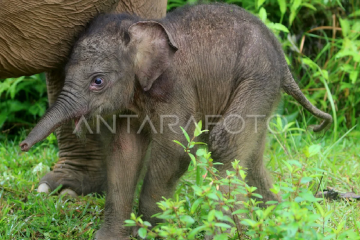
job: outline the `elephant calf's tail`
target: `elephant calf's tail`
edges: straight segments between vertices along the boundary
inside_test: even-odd
[[[286,93],[290,95],[296,99],[296,101],[300,103],[301,105],[315,116],[324,120],[320,125],[317,125],[313,126],[313,131],[316,132],[322,131],[324,129],[328,127],[328,125],[332,123],[332,116],[320,110],[310,103],[301,91],[299,87],[293,78],[291,73],[289,69],[288,68],[286,75],[286,76],[282,84],[282,87]]]

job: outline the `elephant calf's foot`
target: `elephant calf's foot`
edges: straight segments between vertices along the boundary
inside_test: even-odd
[[[100,228],[96,233],[95,238],[95,240],[130,240],[130,236],[126,233],[125,234],[120,232],[119,233],[115,233],[104,228]],[[124,232],[126,232],[125,230]]]
[[[38,189],[36,191],[41,192],[49,193],[54,190],[62,184],[59,194],[67,194],[72,197],[75,197],[79,195],[85,195],[91,193],[100,193],[100,194],[104,192],[105,176],[105,172],[102,165],[103,165],[101,160],[84,160],[80,161],[74,160],[60,160],[55,166],[53,171],[48,173],[40,180]]]

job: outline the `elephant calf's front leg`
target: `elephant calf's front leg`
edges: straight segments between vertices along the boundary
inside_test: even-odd
[[[57,129],[56,130],[56,135],[58,140],[59,150],[59,159],[52,171],[46,174],[40,181],[38,189],[38,192],[44,192],[49,193],[62,184],[61,194],[66,192],[73,196],[80,195],[84,195],[95,192],[100,194],[104,192],[106,175],[102,145],[99,134],[87,134],[85,139],[81,139],[74,133],[74,127],[71,122],[67,122]],[[47,82],[49,102],[51,107],[58,97],[63,86],[65,77],[62,69],[60,70],[54,70],[47,73]]]
[[[130,231],[131,230],[124,227],[124,220],[129,219],[131,214],[135,191],[136,187],[143,164],[144,156],[147,148],[148,142],[146,138],[140,134],[132,133],[128,133],[126,130],[127,124],[119,124],[119,130],[113,138],[104,142],[109,142],[107,151],[111,154],[106,158],[107,178],[107,184],[105,210],[105,217],[103,225],[96,235],[96,240],[129,239]]]

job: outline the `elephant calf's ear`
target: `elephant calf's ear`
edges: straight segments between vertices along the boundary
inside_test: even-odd
[[[130,44],[134,45],[136,49],[135,66],[136,75],[144,91],[148,91],[151,87],[153,83],[169,66],[173,56],[177,49],[177,48],[171,37],[165,28],[160,23],[153,21],[141,21],[131,25],[128,30],[130,35]]]

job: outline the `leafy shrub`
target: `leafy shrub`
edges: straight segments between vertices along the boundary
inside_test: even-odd
[[[195,142],[195,138],[204,131],[200,131],[201,121],[192,138],[183,130],[188,142],[187,147],[176,141],[190,157],[191,163],[188,172],[177,189],[174,199],[165,199],[157,204],[162,212],[154,215],[164,221],[160,225],[154,226],[138,217],[133,213],[130,220],[125,220],[126,226],[138,227],[138,235],[145,239],[202,239],[206,235],[214,235],[214,240],[241,239],[330,239],[334,238],[341,239],[360,239],[360,234],[351,229],[347,230],[343,229],[345,221],[336,228],[326,227],[321,223],[330,218],[332,211],[327,211],[318,203],[323,198],[315,198],[313,192],[314,184],[310,184],[314,179],[321,176],[321,174],[309,174],[306,168],[298,160],[290,160],[284,163],[287,167],[291,177],[277,182],[270,191],[281,196],[281,202],[266,202],[266,208],[260,207],[262,196],[256,193],[256,188],[245,184],[246,170],[242,168],[240,161],[236,160],[232,163],[233,170],[227,172],[227,177],[223,178],[219,177],[212,158],[203,143]],[[315,154],[318,150],[311,148],[307,155]],[[189,150],[198,145],[195,156]],[[232,191],[223,191],[230,188]]]
[[[28,77],[10,78],[0,81],[0,130],[1,128],[0,140],[4,140],[6,135],[17,134],[21,127],[31,128],[44,113],[46,109],[47,105],[46,86],[44,74],[39,74]]]

